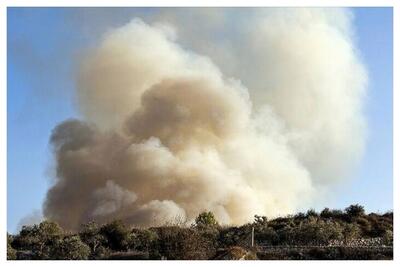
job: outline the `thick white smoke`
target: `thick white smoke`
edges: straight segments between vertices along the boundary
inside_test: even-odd
[[[221,223],[237,224],[249,221],[256,214],[275,215],[288,213],[309,205],[319,197],[317,192],[335,183],[361,155],[364,143],[364,120],[362,114],[362,100],[365,92],[366,76],[352,43],[350,14],[345,10],[303,9],[269,9],[254,13],[233,34],[232,41],[223,36],[214,43],[196,42],[196,36],[187,31],[195,26],[191,19],[179,17],[179,12],[160,15],[158,22],[147,24],[136,18],[124,26],[107,32],[101,42],[83,61],[79,72],[77,92],[80,107],[86,121],[70,120],[55,127],[52,138],[57,164],[57,181],[48,193],[44,208],[45,216],[70,229],[76,229],[83,223],[92,220],[103,222],[117,218],[133,224],[146,226],[161,224],[179,217],[190,220],[205,209],[214,212]],[[223,14],[217,19],[207,20],[207,14],[219,15],[200,12],[196,15],[204,20],[206,25],[202,29],[206,32],[219,31],[224,23]]]

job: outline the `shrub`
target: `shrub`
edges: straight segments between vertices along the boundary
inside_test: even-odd
[[[332,211],[328,208],[325,208],[321,211],[320,216],[323,218],[332,218],[333,216],[333,215]]]
[[[159,238],[157,243],[158,253],[168,259],[176,260],[179,259],[183,260],[200,259],[208,259],[215,254],[215,250],[213,246],[210,241],[201,236],[196,230],[188,228],[170,227],[159,227],[155,229]]]
[[[345,218],[343,211],[338,209],[333,209],[331,210],[332,218],[339,219],[340,219],[344,220]]]
[[[306,214],[307,217],[317,217],[319,216],[317,212],[313,209],[309,209]]]
[[[149,252],[151,249],[155,247],[158,239],[158,236],[156,232],[152,230],[148,229],[133,229],[131,233],[130,234],[130,241],[129,248],[135,250]]]
[[[220,232],[219,228],[213,227],[207,227],[209,228],[205,228],[197,229],[198,234],[205,240],[207,240],[211,247],[215,249],[215,251],[218,247],[218,242],[220,234]]]
[[[393,246],[393,232],[389,230],[387,230],[383,236],[383,243],[388,246]]]
[[[83,225],[81,230],[79,234],[80,238],[84,243],[88,245],[91,251],[92,258],[93,257],[103,257],[105,253],[106,249],[104,248],[104,244],[105,246],[107,240],[104,236],[100,234],[100,228],[97,224],[93,222],[89,222],[89,223]]]
[[[13,237],[7,233],[7,260],[15,260],[17,259],[16,255],[16,251],[12,246],[11,244],[13,240]]]
[[[124,251],[128,248],[130,241],[130,232],[129,230],[123,222],[119,220],[117,220],[110,223],[103,225],[100,229],[100,234],[103,235],[106,240],[107,245],[113,250],[120,251]]]
[[[90,250],[89,246],[82,242],[79,237],[78,235],[74,235],[70,236],[64,237],[62,241],[58,243],[54,250],[52,257],[53,259],[74,260],[81,260],[88,259],[88,258],[90,254]]]
[[[63,231],[61,227],[57,223],[48,221],[44,221],[38,225],[28,226],[23,226],[20,234],[16,236],[12,244],[23,250],[32,251],[34,259],[49,259],[52,253],[52,249],[55,247],[62,237]]]
[[[356,220],[356,222],[359,226],[362,231],[363,234],[368,235],[369,235],[372,229],[371,223],[366,218],[358,217]]]
[[[356,217],[360,216],[365,215],[365,211],[363,206],[356,204],[352,205],[351,205],[345,209],[346,214],[351,217]]]
[[[209,211],[210,212],[203,212],[199,214],[195,220],[195,225],[198,227],[205,227],[214,226],[218,226],[218,223],[213,213]]]
[[[343,231],[343,235],[346,243],[352,240],[353,239],[359,238],[361,233],[360,229],[357,224],[353,224],[352,223],[348,224],[345,224]]]
[[[17,259],[16,255],[16,251],[8,242],[7,247],[7,260],[15,260]]]
[[[274,229],[270,227],[266,227],[260,230],[256,231],[255,232],[255,243],[259,245],[275,245],[277,244],[279,240],[279,236],[278,235]]]
[[[262,227],[266,226],[268,222],[268,218],[266,216],[262,216],[256,215],[254,217],[254,226],[257,227]]]
[[[241,243],[246,243],[247,246],[250,242],[250,238],[249,240],[251,229],[247,229],[247,227],[225,227],[220,229],[220,233],[218,242],[219,246],[225,248],[233,246],[236,246],[245,245]]]
[[[295,214],[294,219],[297,220],[302,220],[308,217],[307,216],[306,214],[302,212],[297,212],[299,213]]]

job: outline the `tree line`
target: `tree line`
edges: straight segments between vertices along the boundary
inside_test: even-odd
[[[372,213],[366,214],[364,208],[358,204],[349,206],[344,211],[326,208],[319,212],[311,209],[304,213],[269,219],[265,216],[255,216],[253,222],[239,226],[220,225],[212,212],[204,212],[200,214],[192,225],[188,226],[180,222],[173,224],[157,227],[151,227],[146,229],[129,226],[118,220],[101,225],[94,222],[85,223],[78,232],[74,233],[63,230],[56,222],[44,221],[39,224],[28,226],[23,226],[19,233],[15,235],[7,234],[7,258],[11,260],[18,259],[65,259],[72,260],[95,259],[108,259],[128,257],[130,259],[213,259],[219,250],[235,246],[245,247],[250,245],[249,235],[254,228],[254,239],[255,245],[262,246],[326,245],[334,241],[338,241],[345,244],[357,239],[366,239],[379,238],[384,246],[389,246],[393,245],[393,212],[387,212],[383,214]]]

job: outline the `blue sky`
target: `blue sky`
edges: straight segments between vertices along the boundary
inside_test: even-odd
[[[385,211],[393,208],[393,111],[393,63],[392,8],[355,8],[353,11],[355,15],[355,25],[357,38],[356,43],[361,53],[361,57],[367,68],[369,76],[369,84],[367,100],[365,111],[368,122],[368,137],[366,149],[364,157],[355,175],[355,179],[342,191],[336,201],[336,205],[340,207],[347,206],[352,203],[357,202],[365,205],[368,210],[373,211]]]
[[[7,139],[7,229],[11,232],[15,231],[20,220],[35,210],[40,210],[48,187],[51,185],[52,167],[51,151],[48,142],[51,131],[60,121],[73,117],[79,117],[74,103],[74,78],[73,67],[81,49],[91,45],[105,27],[120,25],[130,20],[137,11],[130,9],[114,9],[112,18],[95,24],[99,27],[91,30],[94,34],[87,34],[89,29],[84,27],[76,27],[81,21],[85,22],[85,17],[81,17],[72,9],[56,9],[36,8],[30,9],[8,8],[8,42]],[[385,211],[393,209],[392,136],[392,57],[392,8],[354,8],[356,40],[360,55],[368,70],[370,84],[365,110],[368,123],[368,137],[365,155],[354,174],[352,181],[336,189],[335,199],[331,201],[330,207],[343,208],[353,203],[359,203],[365,206],[368,211]],[[141,9],[140,13],[144,14],[150,10]],[[87,9],[88,17],[91,11]]]

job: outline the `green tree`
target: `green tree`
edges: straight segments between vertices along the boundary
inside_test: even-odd
[[[199,214],[195,220],[195,224],[198,228],[199,227],[218,226],[218,223],[214,215],[211,211],[207,212],[203,212]]]
[[[320,216],[323,218],[330,218],[332,217],[332,213],[330,209],[329,208],[325,208],[321,211]]]
[[[16,237],[13,243],[16,243],[18,247],[24,250],[31,250],[37,259],[47,259],[51,256],[52,250],[55,247],[62,237],[63,233],[63,230],[57,223],[49,221],[42,221],[39,225],[27,226],[23,226],[21,232]]]
[[[338,209],[333,209],[325,208],[321,211],[320,216],[321,218],[330,219],[343,219],[345,217],[343,211]]]
[[[350,223],[346,223],[343,230],[343,234],[345,242],[347,243],[353,239],[359,238],[360,236],[361,231],[357,224]]]
[[[279,240],[278,234],[276,232],[272,227],[264,227],[261,229],[259,229],[255,231],[255,238],[256,244],[263,245],[275,245]]]
[[[333,209],[331,210],[332,216],[332,218],[339,219],[343,219],[344,215],[343,211],[339,209]]]
[[[90,222],[88,223],[83,225],[82,228],[81,232],[79,233],[81,240],[89,246],[93,255],[98,255],[102,250],[102,245],[106,243],[106,238],[102,235],[100,233],[100,227],[94,222]]]
[[[209,239],[204,238],[197,229],[190,228],[170,227],[162,227],[156,228],[157,234],[159,238],[157,243],[158,253],[168,259],[175,260],[181,260],[208,259],[215,254],[215,249],[212,243]]]
[[[117,220],[110,223],[106,224],[100,228],[100,234],[104,236],[109,247],[113,250],[119,251],[123,251],[127,249],[130,243],[130,232],[126,225],[120,220]]]
[[[254,217],[254,226],[257,226],[262,227],[267,225],[268,219],[266,216],[262,216],[256,215]]]
[[[351,217],[356,217],[365,215],[365,210],[363,206],[356,204],[352,205],[351,205],[345,209],[346,214]]]
[[[319,216],[317,212],[313,209],[309,209],[306,214],[307,217],[317,217]]]
[[[144,230],[138,229],[133,229],[130,235],[130,243],[129,248],[132,249],[140,251],[144,251],[148,252],[150,251],[152,247],[154,247],[158,239],[158,236],[156,232],[152,230],[148,229],[142,229]]]
[[[16,260],[17,256],[16,258],[16,251],[12,246],[11,244],[13,240],[13,237],[9,234],[7,232],[7,260]]]
[[[391,230],[387,230],[384,235],[383,237],[383,241],[385,245],[392,246],[393,246],[393,232]]]
[[[64,237],[62,241],[58,243],[56,247],[54,249],[52,256],[53,259],[74,260],[83,260],[87,259],[90,254],[90,250],[89,246],[82,242],[79,236],[77,235],[71,235],[73,236],[68,236]]]
[[[297,220],[303,220],[307,218],[307,215],[306,214],[302,212],[298,212],[298,213],[294,215],[294,219]]]

